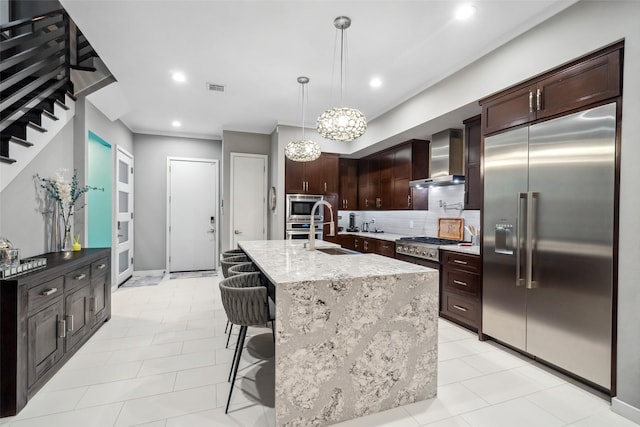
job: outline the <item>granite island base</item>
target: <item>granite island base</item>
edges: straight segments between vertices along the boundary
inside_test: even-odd
[[[288,427],[329,425],[415,402],[435,397],[437,384],[438,271],[374,254],[330,255],[317,251],[307,251],[297,241],[241,241],[240,246],[275,285],[276,307],[276,359],[275,386],[276,426]],[[325,246],[338,246],[319,242]]]

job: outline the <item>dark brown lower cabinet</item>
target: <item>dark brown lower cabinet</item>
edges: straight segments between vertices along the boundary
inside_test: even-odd
[[[357,236],[350,236],[350,240],[344,240],[345,244],[340,244],[344,247],[363,253],[374,253],[385,256],[395,258],[395,242],[381,239]]]
[[[111,301],[110,249],[85,249],[78,252],[44,254],[36,258],[47,258],[47,267],[0,281],[0,331],[2,339],[0,350],[0,417],[16,415],[29,400],[110,317]]]
[[[478,332],[481,327],[481,299],[482,289],[480,256],[471,254],[465,254],[452,251],[441,251],[441,258],[442,262],[440,284],[440,316]]]

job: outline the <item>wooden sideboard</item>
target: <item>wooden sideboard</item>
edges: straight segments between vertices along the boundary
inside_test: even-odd
[[[77,252],[48,253],[34,258],[47,258],[47,267],[11,278],[0,280],[0,417],[16,415],[29,400],[111,316],[111,270],[110,249],[84,249]]]

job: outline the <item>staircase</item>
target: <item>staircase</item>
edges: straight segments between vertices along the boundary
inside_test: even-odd
[[[96,73],[97,54],[63,9],[59,9],[30,19],[17,20],[0,26],[0,192],[19,172],[53,137],[73,116],[75,110],[74,81],[81,81],[81,90],[85,95],[88,87],[101,87],[114,80],[104,66]]]

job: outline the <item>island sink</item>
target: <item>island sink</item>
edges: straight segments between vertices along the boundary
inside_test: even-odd
[[[316,251],[322,252],[327,254],[330,255],[362,255],[361,253],[351,250],[343,248],[316,248]]]

